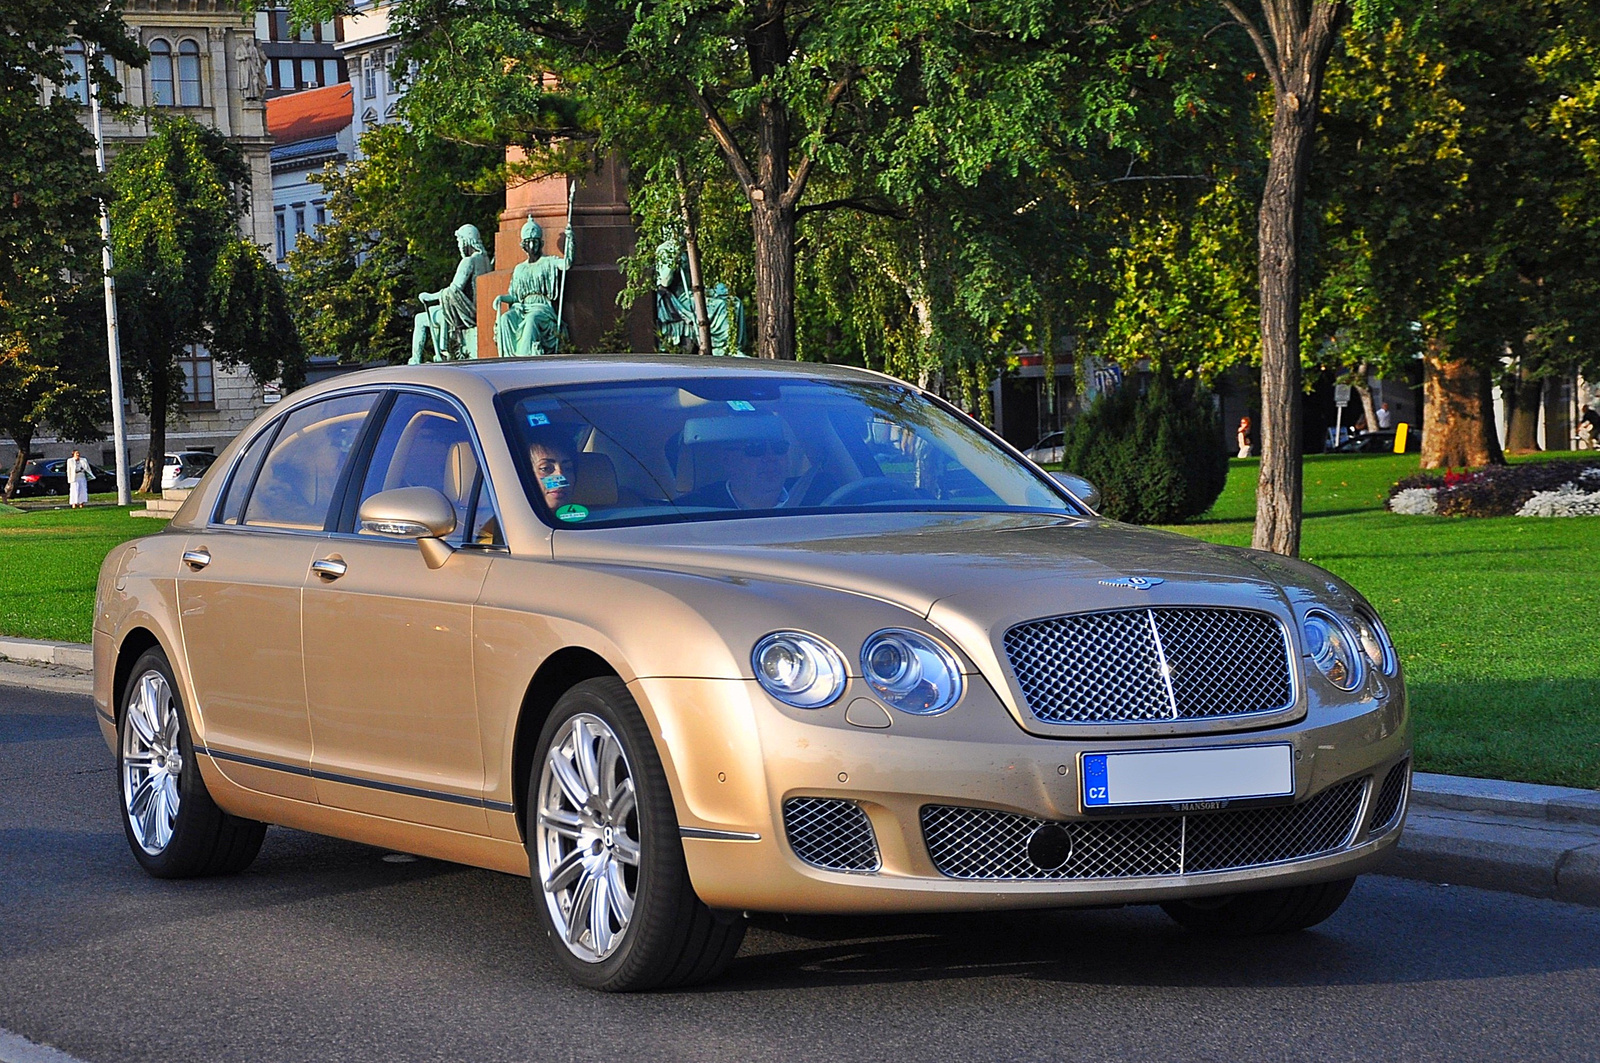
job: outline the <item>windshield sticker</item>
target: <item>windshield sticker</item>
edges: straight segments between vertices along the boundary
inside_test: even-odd
[[[541,478],[540,483],[545,491],[554,491],[571,486],[571,481],[563,475],[559,474],[553,475]]]
[[[550,424],[550,420],[547,415],[540,413],[529,413],[525,416],[530,427],[535,427],[546,426]]]
[[[755,408],[752,403],[744,400],[728,400],[727,404],[730,409],[739,412],[755,412]]]
[[[586,519],[589,513],[587,507],[577,504],[570,504],[560,507],[556,512],[556,517],[565,522],[577,522]]]

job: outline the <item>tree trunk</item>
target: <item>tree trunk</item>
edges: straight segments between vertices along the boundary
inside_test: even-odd
[[[753,203],[752,220],[755,250],[756,308],[757,319],[755,353],[760,358],[793,360],[795,356],[794,283],[794,245],[795,213],[775,202],[775,195]]]
[[[703,355],[712,355],[714,351],[711,335],[696,224],[688,190],[687,177],[681,160],[676,160],[675,167],[679,186],[681,211],[685,235],[685,253],[687,258],[691,288],[691,299],[695,314],[699,353]]]
[[[1375,409],[1372,400],[1371,388],[1368,382],[1369,376],[1369,367],[1365,362],[1357,367],[1352,385],[1361,401],[1367,432],[1377,431],[1378,426]]]
[[[1510,453],[1530,453],[1538,450],[1537,434],[1541,393],[1541,387],[1537,381],[1530,379],[1526,369],[1519,361],[1516,373],[1508,376],[1505,399],[1507,422],[1505,450]]]
[[[1302,502],[1302,435],[1299,284],[1302,216],[1322,81],[1343,4],[1326,0],[1261,0],[1268,34],[1263,34],[1232,0],[1224,0],[1224,7],[1248,29],[1273,83],[1275,104],[1267,173],[1258,216],[1260,311],[1262,334],[1261,456],[1253,547],[1295,557],[1300,547]]]
[[[22,474],[27,462],[33,434],[33,427],[28,425],[11,429],[11,436],[17,447],[17,453],[4,486],[3,497],[8,501],[14,497],[16,489],[20,486]]]
[[[160,493],[162,486],[167,419],[170,402],[171,367],[162,367],[152,373],[150,384],[149,433],[149,442],[143,480],[138,490],[147,493]]]
[[[1543,381],[1545,440],[1546,450],[1569,450],[1573,445],[1571,415],[1566,395],[1565,380],[1560,376],[1552,376]]]
[[[1430,337],[1424,350],[1424,402],[1421,455],[1421,468],[1480,467],[1504,462],[1493,427],[1492,416],[1485,417],[1484,403],[1490,396],[1488,377],[1467,358],[1452,359],[1441,340]]]

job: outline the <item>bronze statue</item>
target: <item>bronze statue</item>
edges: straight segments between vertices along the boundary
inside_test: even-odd
[[[687,256],[675,234],[669,234],[657,248],[656,293],[656,313],[658,329],[664,346],[675,352],[723,355],[742,355],[746,340],[742,300],[730,293],[725,283],[719,283],[708,290],[705,297],[711,337],[712,351],[699,351],[699,337]]]
[[[571,267],[574,251],[573,232],[570,227],[565,231],[563,255],[559,257],[543,255],[543,235],[541,226],[530,215],[521,231],[521,246],[528,257],[514,268],[508,293],[495,299],[495,341],[500,357],[525,357],[556,353],[559,347],[561,324],[557,303],[566,271]]]
[[[414,320],[412,352],[409,364],[419,364],[425,361],[477,358],[476,306],[475,293],[477,277],[493,271],[493,266],[476,226],[468,224],[457,229],[455,234],[462,259],[450,284],[436,292],[425,292],[418,294],[423,307]]]

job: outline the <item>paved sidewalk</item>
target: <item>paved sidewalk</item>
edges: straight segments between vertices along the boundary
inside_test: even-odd
[[[1471,886],[1600,907],[1600,791],[1415,773],[1405,833],[1383,869],[1383,873],[1423,881]],[[90,647],[82,645],[0,637],[0,692],[6,684],[66,693],[92,694]]]

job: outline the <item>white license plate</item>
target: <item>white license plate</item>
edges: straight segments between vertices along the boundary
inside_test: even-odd
[[[1289,743],[1240,747],[1084,754],[1082,758],[1083,806],[1090,808],[1290,796],[1294,793],[1293,752]]]

